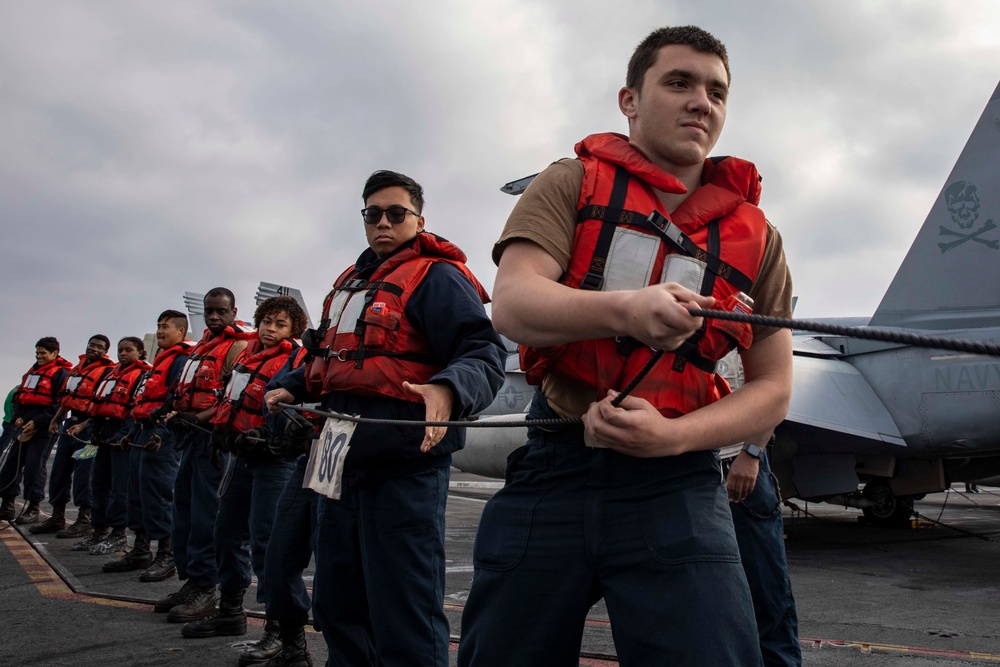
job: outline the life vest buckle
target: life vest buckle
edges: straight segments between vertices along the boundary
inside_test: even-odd
[[[339,361],[343,362],[351,360],[349,354],[350,350],[343,348],[336,353],[335,358]]]
[[[604,281],[603,275],[590,271],[583,278],[580,285],[580,289],[595,291],[600,291]]]
[[[648,216],[647,221],[657,232],[662,238],[670,242],[676,247],[680,249],[684,249],[687,238],[681,229],[664,216],[657,211],[654,211]]]

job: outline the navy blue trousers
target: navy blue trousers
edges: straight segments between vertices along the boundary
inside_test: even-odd
[[[41,503],[44,498],[45,486],[48,474],[46,467],[47,458],[50,450],[49,445],[51,437],[46,429],[39,429],[34,437],[27,442],[22,443],[12,436],[9,451],[0,472],[0,498],[12,501],[21,493],[21,485],[23,480],[25,490],[24,497],[27,501]]]
[[[445,667],[449,664],[449,625],[443,609],[446,565],[444,543],[445,514],[450,470],[444,465],[358,488],[345,489],[341,500],[319,499],[313,611],[327,644],[330,665]]]
[[[752,596],[763,662],[766,667],[799,667],[802,663],[801,649],[799,644],[797,614],[787,567],[786,555],[783,540],[783,526],[778,497],[770,470],[767,453],[761,456],[759,470],[754,490],[743,502],[730,505],[741,558]]]
[[[171,535],[172,521],[171,507],[174,494],[174,483],[177,473],[180,455],[175,446],[176,435],[161,425],[143,425],[135,439],[129,455],[128,507],[127,514],[129,527],[137,533],[143,533],[150,539],[161,540]],[[145,451],[142,447],[155,434],[161,437],[161,445],[156,452]]]
[[[266,617],[290,626],[306,626],[311,600],[301,575],[312,559],[318,497],[312,490],[302,488],[308,457],[304,455],[296,459],[291,472],[277,500],[276,512],[265,556],[264,578],[261,584],[264,594]]]
[[[604,597],[621,667],[651,666],[692,667],[753,667],[761,664],[750,593],[742,567],[718,460],[713,452],[697,452],[674,457],[641,459],[582,445],[582,426],[553,433],[530,428],[527,446],[515,451],[508,460],[507,483],[484,507],[474,547],[474,578],[463,616],[458,662],[461,667],[521,665],[577,666],[584,624],[590,606]],[[547,417],[553,414],[537,397],[530,416]]]
[[[65,433],[68,428],[81,422],[78,417],[73,416],[64,420],[59,429],[59,433],[55,440],[55,453],[49,483],[49,502],[54,506],[67,505],[72,491],[72,502],[79,508],[92,507],[90,481],[93,459],[76,460],[71,455],[83,447],[93,428],[88,427],[75,438]]]
[[[123,421],[118,419],[94,418],[94,439],[98,444],[98,452],[91,467],[92,525],[97,529],[110,527],[123,529],[127,524],[127,494],[129,470],[129,450],[109,444],[120,431]]]
[[[278,499],[294,467],[293,461],[279,460],[247,461],[240,457],[236,462],[231,484],[219,504],[214,537],[221,595],[236,595],[250,586],[252,573],[258,575],[257,602],[264,603],[266,578],[264,560],[274,521]]]
[[[212,461],[211,434],[201,431],[194,431],[184,436],[185,442],[176,476],[173,500],[173,542],[175,563],[180,580],[189,579],[200,588],[214,587],[220,582],[214,539],[216,520],[219,508],[218,488],[222,475],[221,471]]]

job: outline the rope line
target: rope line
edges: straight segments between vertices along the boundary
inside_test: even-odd
[[[837,335],[854,338],[887,342],[920,347],[948,350],[990,356],[1000,356],[1000,345],[975,341],[937,337],[892,330],[863,327],[851,327],[815,321],[786,319],[760,315],[748,315],[740,312],[730,311],[709,310],[690,308],[689,313],[694,316],[753,324],[764,326]]]

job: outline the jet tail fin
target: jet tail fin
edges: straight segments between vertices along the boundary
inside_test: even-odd
[[[1000,85],[998,85],[942,190],[870,322],[871,326],[883,326],[938,330],[1000,326]]]

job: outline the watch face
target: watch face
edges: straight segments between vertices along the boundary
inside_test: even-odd
[[[755,458],[759,459],[761,454],[761,449],[756,445],[752,444],[748,444],[744,446],[743,451],[747,453],[751,456]]]

